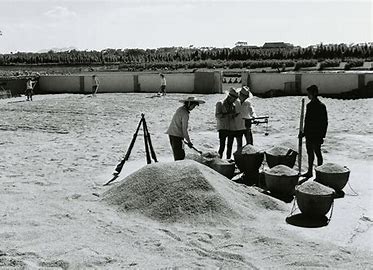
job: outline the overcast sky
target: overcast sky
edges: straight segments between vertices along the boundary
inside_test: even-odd
[[[236,41],[245,41],[253,45],[262,45],[266,42],[282,41],[305,47],[312,44],[325,43],[356,43],[373,41],[373,0],[323,0],[263,0],[259,1],[247,0],[110,0],[103,1],[73,0],[66,1],[48,0],[0,0],[0,53],[37,51],[53,48],[75,47],[80,50],[101,50],[107,48],[154,48],[172,46],[193,46],[233,47]]]

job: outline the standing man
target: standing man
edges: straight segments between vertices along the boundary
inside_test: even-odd
[[[98,78],[97,75],[93,75],[92,78],[92,97],[96,96],[96,94],[98,90],[99,86],[100,83]]]
[[[227,139],[228,139],[226,156],[228,160],[231,158],[233,143],[235,135],[234,126],[235,128],[235,119],[238,114],[236,111],[235,101],[237,100],[238,94],[235,89],[231,87],[226,98],[223,100],[216,103],[215,115],[217,120],[217,127],[219,139],[219,148],[218,152],[221,159],[224,152]]]
[[[253,137],[251,129],[252,123],[252,119],[256,117],[256,114],[250,100],[253,96],[251,92],[250,93],[250,88],[246,86],[243,86],[239,92],[239,99],[241,106],[240,117],[243,121],[243,125],[244,127],[242,131],[243,135],[244,135],[246,140],[246,144],[250,144],[253,145]]]
[[[165,88],[166,90],[166,80],[164,74],[160,74],[161,83],[159,95],[163,95],[162,96],[166,95]]]
[[[37,82],[32,80],[31,76],[30,79],[29,77],[26,83],[26,89],[25,93],[27,98],[26,101],[32,101],[33,90]]]
[[[200,104],[206,103],[202,100],[198,100],[193,97],[189,97],[186,99],[178,100],[183,103],[183,106],[179,107],[174,114],[171,122],[166,134],[168,134],[174,157],[174,160],[182,160],[185,158],[185,154],[183,140],[185,139],[189,148],[193,146],[188,133],[188,127],[189,117],[190,111]]]
[[[303,175],[306,179],[313,177],[313,170],[314,154],[317,158],[317,162],[318,166],[323,165],[323,159],[321,151],[321,146],[323,143],[327,132],[328,120],[326,107],[318,98],[318,88],[316,85],[312,85],[307,88],[307,92],[310,102],[307,104],[305,117],[304,132],[298,135],[301,137],[305,136],[306,140],[306,146],[308,158],[308,171]]]

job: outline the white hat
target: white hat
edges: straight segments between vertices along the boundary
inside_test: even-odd
[[[243,86],[240,90],[240,92],[239,93],[247,97],[248,98],[252,98],[253,96],[253,94],[251,92],[249,87],[245,86]]]
[[[190,102],[200,104],[202,104],[206,102],[202,100],[198,100],[194,98],[196,97],[189,97],[186,99],[179,100],[179,102],[186,103],[186,102]]]

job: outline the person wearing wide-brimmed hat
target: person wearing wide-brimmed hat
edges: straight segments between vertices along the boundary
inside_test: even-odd
[[[236,110],[235,103],[238,97],[238,94],[235,89],[231,87],[225,99],[217,102],[215,110],[215,114],[217,121],[217,127],[219,139],[219,148],[218,152],[221,159],[222,158],[225,148],[227,140],[227,149],[226,154],[227,160],[231,158],[233,144],[234,138],[235,122],[235,118],[239,114]]]
[[[183,106],[179,107],[174,114],[169,127],[166,133],[169,135],[169,139],[174,156],[174,160],[182,160],[185,158],[185,154],[183,141],[186,140],[188,147],[193,147],[191,140],[188,133],[188,127],[189,117],[190,111],[200,104],[206,103],[205,101],[196,99],[193,97],[189,97],[178,101],[183,103]]]
[[[251,132],[252,119],[256,117],[256,114],[252,105],[251,100],[253,96],[248,86],[244,86],[240,89],[239,93],[240,109],[240,115],[237,119],[242,122],[241,123],[242,127],[241,134],[241,138],[243,134],[246,140],[246,144],[253,144],[253,139],[252,130]]]

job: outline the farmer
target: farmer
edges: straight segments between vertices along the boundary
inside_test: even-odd
[[[166,80],[164,74],[160,74],[161,83],[160,88],[160,92],[158,94],[163,96],[166,95],[165,88],[166,90]]]
[[[235,102],[238,98],[238,94],[235,89],[231,87],[225,99],[216,103],[215,114],[217,121],[217,127],[219,139],[219,148],[218,152],[221,159],[222,158],[226,143],[228,138],[227,146],[227,150],[226,155],[227,159],[231,158],[233,143],[235,135],[235,119],[239,114],[236,110]]]
[[[252,123],[252,119],[256,117],[256,115],[253,107],[250,101],[250,100],[253,96],[251,92],[250,91],[249,87],[245,86],[244,86],[240,89],[239,94],[239,99],[241,107],[240,108],[240,116],[237,120],[243,120],[243,127],[242,132],[246,140],[246,144],[250,144],[253,145],[253,138],[251,128]]]
[[[93,98],[96,94],[98,90],[99,86],[100,83],[98,78],[97,75],[93,75],[92,78],[92,96]]]
[[[38,81],[33,81],[31,77],[29,78],[28,79],[26,83],[26,89],[25,93],[27,98],[26,100],[28,101],[32,101],[33,90],[37,82]]]
[[[194,146],[193,145],[190,139],[188,132],[188,124],[190,111],[200,104],[206,103],[202,100],[198,100],[193,97],[189,97],[186,99],[178,100],[183,103],[183,106],[179,107],[174,114],[169,127],[166,133],[169,135],[169,139],[173,152],[174,160],[183,160],[185,157],[185,153],[184,149],[183,140],[185,140],[187,144],[190,148]]]
[[[327,132],[328,120],[326,107],[318,98],[318,88],[316,85],[312,85],[307,88],[307,92],[310,102],[307,104],[305,117],[304,132],[299,134],[299,138],[304,137],[306,138],[306,146],[308,158],[308,172],[302,175],[306,178],[311,178],[313,175],[313,170],[314,154],[317,158],[317,162],[318,166],[323,165],[323,159],[321,151],[321,146],[323,143]]]

